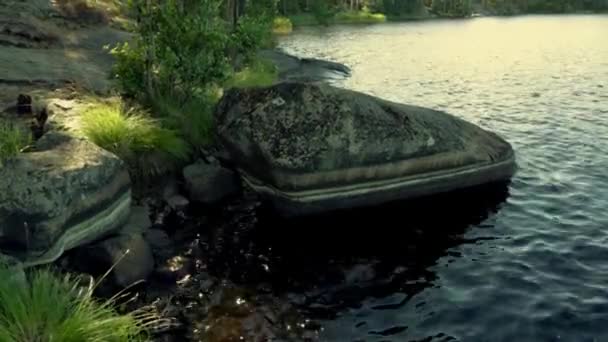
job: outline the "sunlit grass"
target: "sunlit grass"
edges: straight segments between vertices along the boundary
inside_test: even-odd
[[[273,21],[273,33],[278,34],[288,34],[292,32],[293,28],[293,27],[292,23],[290,19],[286,17],[276,17]]]
[[[27,131],[23,128],[13,124],[0,118],[0,167],[3,167],[5,161],[15,156],[32,143],[31,133]]]
[[[99,146],[115,154],[133,167],[142,168],[142,170],[137,170],[145,173],[153,171],[151,165],[139,165],[140,160],[148,153],[162,156],[168,163],[186,160],[190,154],[190,147],[177,131],[162,127],[161,121],[153,118],[146,112],[137,108],[127,108],[121,101],[114,101],[98,102],[90,106],[81,116],[81,130],[86,137]],[[162,167],[156,173],[161,173],[163,162],[156,166]]]
[[[232,87],[241,88],[260,87],[269,86],[275,83],[278,78],[278,72],[276,66],[271,62],[264,60],[257,60],[249,66],[238,72],[226,83],[226,87],[228,88]]]
[[[97,341],[104,342],[123,342],[144,341],[146,324],[153,324],[154,318],[149,314],[142,312],[135,312],[128,314],[119,314],[115,309],[114,300],[98,301],[93,298],[94,284],[79,284],[78,279],[70,276],[60,276],[48,270],[36,270],[29,273],[27,279],[21,279],[8,267],[0,265],[0,341],[13,342],[48,342],[52,341],[71,342]]]

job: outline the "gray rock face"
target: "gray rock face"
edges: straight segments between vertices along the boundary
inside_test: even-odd
[[[317,59],[305,58],[301,58],[293,56],[278,50],[262,50],[257,54],[262,58],[272,61],[277,67],[279,74],[279,79],[286,81],[311,82],[316,82],[339,79],[344,79],[350,77],[352,71],[348,67],[342,64],[334,62]]]
[[[226,93],[216,110],[215,119],[218,141],[226,150],[249,184],[259,192],[268,196],[287,214],[296,214],[373,204],[431,194],[507,179],[515,172],[515,158],[510,144],[495,134],[446,113],[424,108],[394,103],[367,95],[322,84],[282,83],[271,87],[245,90],[233,89]]]
[[[130,178],[122,161],[110,153],[87,141],[51,131],[36,143],[35,151],[21,154],[8,162],[0,170],[0,250],[21,260],[27,266],[52,262],[65,251],[95,240],[121,228],[129,217],[131,201]]]
[[[240,186],[238,177],[234,172],[222,167],[217,163],[208,163],[203,161],[199,161],[184,168],[183,172],[183,176],[185,180],[187,190],[191,200],[207,204],[212,204],[234,195],[240,190]]]

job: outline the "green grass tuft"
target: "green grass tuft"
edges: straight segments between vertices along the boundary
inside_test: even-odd
[[[291,33],[293,29],[293,25],[290,19],[286,17],[276,17],[273,21],[273,30],[272,28],[273,33],[278,34],[287,34]]]
[[[238,72],[224,85],[228,88],[232,87],[239,88],[262,87],[269,86],[275,83],[278,78],[278,72],[276,67],[272,62],[264,60],[257,60],[249,66]]]
[[[111,342],[123,342],[144,341],[144,334],[147,325],[154,324],[152,315],[140,312],[122,315],[116,312],[113,300],[97,301],[92,296],[94,286],[80,286],[78,279],[70,276],[61,277],[48,270],[38,270],[30,272],[27,280],[19,279],[12,270],[4,266],[0,266],[0,333],[0,341],[23,342],[44,341],[79,342],[88,341]]]
[[[122,104],[118,102],[105,103],[101,102],[92,106],[84,112],[81,118],[82,131],[88,139],[103,148],[127,159],[140,153],[151,151],[162,152],[176,159],[181,160],[187,159],[189,152],[188,146],[176,131],[161,127],[160,121],[154,119],[142,110],[134,108],[124,110]]]
[[[16,125],[12,124],[6,120],[0,119],[0,167],[2,167],[5,161],[15,156],[31,144],[32,140],[31,133]]]
[[[386,15],[379,13],[374,13],[367,11],[349,11],[347,12],[343,12],[337,13],[334,20],[336,23],[353,24],[362,23],[360,24],[375,23],[380,23],[386,21]]]
[[[186,142],[176,130],[169,129],[162,127],[160,120],[156,120],[140,109],[135,108],[125,109],[123,104],[117,101],[95,103],[81,115],[81,128],[84,135],[95,144],[115,154],[129,165],[132,180],[140,183],[144,186],[146,180],[173,170],[190,157],[191,151],[190,145]]]

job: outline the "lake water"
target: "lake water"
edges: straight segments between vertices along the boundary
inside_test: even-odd
[[[513,144],[520,169],[503,195],[492,193],[441,205],[426,207],[422,216],[399,211],[386,214],[370,213],[356,219],[366,226],[366,234],[347,220],[332,219],[336,232],[311,238],[307,235],[281,249],[282,238],[272,237],[277,255],[298,270],[281,273],[280,279],[288,278],[290,296],[321,323],[321,341],[608,341],[608,15],[575,15],[567,16],[528,16],[509,18],[487,18],[302,29],[281,39],[280,48],[299,56],[323,58],[344,63],[353,69],[352,77],[336,84],[392,100],[444,110],[498,133]],[[343,275],[331,279],[331,270],[338,263]],[[309,286],[300,291],[296,279],[308,279]]]

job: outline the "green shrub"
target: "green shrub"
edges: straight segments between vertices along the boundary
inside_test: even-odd
[[[196,97],[184,103],[178,101],[173,98],[159,94],[151,98],[151,108],[154,113],[163,118],[164,123],[169,127],[180,132],[181,136],[196,150],[206,146],[212,142],[212,115],[213,107],[221,95],[219,88],[213,91],[211,89],[206,95]]]
[[[24,129],[5,120],[0,119],[0,166],[1,168],[6,160],[15,156],[27,147],[32,141],[31,133],[24,130]]]
[[[293,28],[293,27],[292,23],[290,19],[286,17],[276,17],[273,21],[273,25],[272,32],[276,34],[288,34],[292,32]]]
[[[177,0],[157,1],[131,0],[132,9],[139,19],[135,27],[135,36],[133,42],[120,44],[110,50],[116,58],[113,73],[123,94],[146,101],[155,92],[171,93],[180,100],[185,101],[200,92],[209,84],[221,83],[229,76],[231,67],[227,52],[232,41],[229,29],[226,24],[219,16],[219,8],[220,0],[204,0],[184,3]]]
[[[319,24],[324,25],[328,25],[333,17],[334,15],[331,10],[326,0],[314,0],[312,6],[312,11],[315,18]]]
[[[125,109],[123,104],[117,100],[105,103],[101,102],[93,105],[85,111],[81,117],[81,130],[87,138],[99,146],[115,154],[128,163],[135,175],[146,176],[153,176],[169,170],[175,163],[186,160],[190,154],[190,147],[180,136],[177,131],[161,127],[161,122],[150,117],[146,112],[136,108]]]
[[[13,342],[94,342],[119,342],[144,341],[146,325],[153,324],[153,317],[140,311],[122,315],[116,312],[113,300],[97,301],[92,295],[95,286],[81,286],[76,278],[69,276],[61,277],[47,270],[38,270],[30,272],[26,280],[18,278],[10,268],[0,265],[0,341]]]

